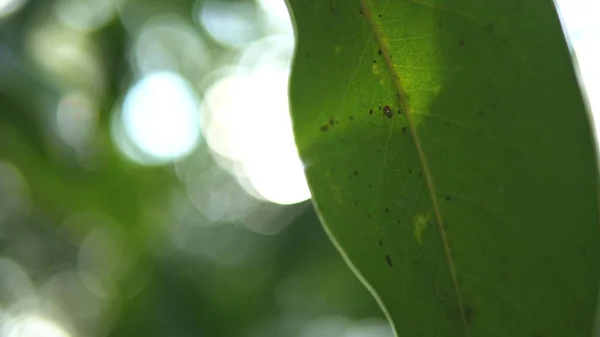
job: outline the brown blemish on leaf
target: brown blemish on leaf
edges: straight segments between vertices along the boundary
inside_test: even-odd
[[[392,260],[390,256],[391,255],[386,255],[385,257],[386,261],[390,268],[392,268],[393,264],[392,265]]]
[[[324,125],[322,126],[321,126],[320,130],[323,131],[328,131],[329,128],[328,125]]]
[[[383,246],[383,241],[381,238],[379,241],[379,246]]]
[[[459,42],[460,47],[461,46],[464,46],[465,45],[465,41],[461,39]]]
[[[464,313],[465,319],[467,323],[467,324],[471,325],[472,322],[474,318],[475,313],[473,307],[467,305],[466,307],[465,305]]]
[[[383,109],[383,113],[386,117],[391,118],[392,118],[393,114],[390,107],[386,105]]]
[[[335,122],[336,121],[332,118],[329,119],[329,124],[330,126],[334,126]]]

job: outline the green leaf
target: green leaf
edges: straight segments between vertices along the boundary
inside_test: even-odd
[[[296,23],[297,45],[290,87],[290,95],[295,135],[315,203],[328,233],[348,262],[378,300],[399,336],[591,336],[598,292],[600,252],[596,159],[593,134],[558,17],[552,1],[380,0],[288,0]]]

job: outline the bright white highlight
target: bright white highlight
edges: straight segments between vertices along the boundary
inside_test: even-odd
[[[0,330],[0,337],[70,337],[70,334],[66,332],[63,328],[54,322],[44,317],[33,314],[29,314],[7,319],[7,321]]]
[[[148,157],[147,162],[162,163],[183,157],[193,150],[200,138],[199,104],[192,86],[180,76],[171,72],[159,72],[143,77],[130,91],[123,102],[122,119],[123,129],[128,139],[143,153],[142,157]],[[139,156],[131,159],[141,161]]]
[[[203,3],[202,7],[198,15],[198,19],[213,39],[218,42],[226,46],[234,48],[245,46],[257,38],[260,34],[257,21],[255,4],[217,1],[208,1]]]
[[[212,149],[224,156],[240,163],[246,176],[257,194],[266,200],[280,204],[295,204],[311,197],[294,141],[288,103],[287,86],[289,75],[287,71],[271,69],[249,74],[237,73],[218,82],[208,91],[206,98],[206,105],[210,113],[210,119],[207,130],[207,139]]]
[[[6,17],[12,14],[22,7],[25,3],[25,1],[23,0],[0,0],[0,19],[4,17]]]
[[[600,22],[598,18],[600,15],[600,2],[596,0],[556,0],[561,16],[572,46],[575,52],[579,69],[579,74],[586,94],[588,99],[590,108],[595,122],[596,136],[600,138],[600,66],[597,60],[600,60]]]

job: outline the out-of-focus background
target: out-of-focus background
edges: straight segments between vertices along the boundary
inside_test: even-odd
[[[393,335],[375,302],[345,264],[324,233],[314,211],[293,140],[288,108],[287,85],[294,44],[293,29],[284,0],[0,0],[0,337],[170,336],[211,336],[388,337]],[[561,0],[560,5],[592,107],[600,108],[600,24],[600,2],[593,0]]]

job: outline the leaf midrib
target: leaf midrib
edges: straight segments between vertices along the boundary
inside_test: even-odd
[[[392,76],[392,82],[397,93],[408,121],[410,131],[413,137],[415,146],[417,150],[420,162],[423,170],[424,176],[433,206],[436,219],[443,243],[446,256],[450,271],[454,289],[456,294],[463,325],[465,336],[469,336],[467,319],[466,318],[462,296],[458,284],[457,275],[441,214],[439,207],[436,190],[430,170],[416,130],[416,124],[413,118],[413,114],[405,91],[400,81],[398,74],[395,73],[388,46],[385,44],[378,26],[374,21],[372,14],[366,0],[360,0],[363,14],[371,28],[373,35],[388,69]]]

